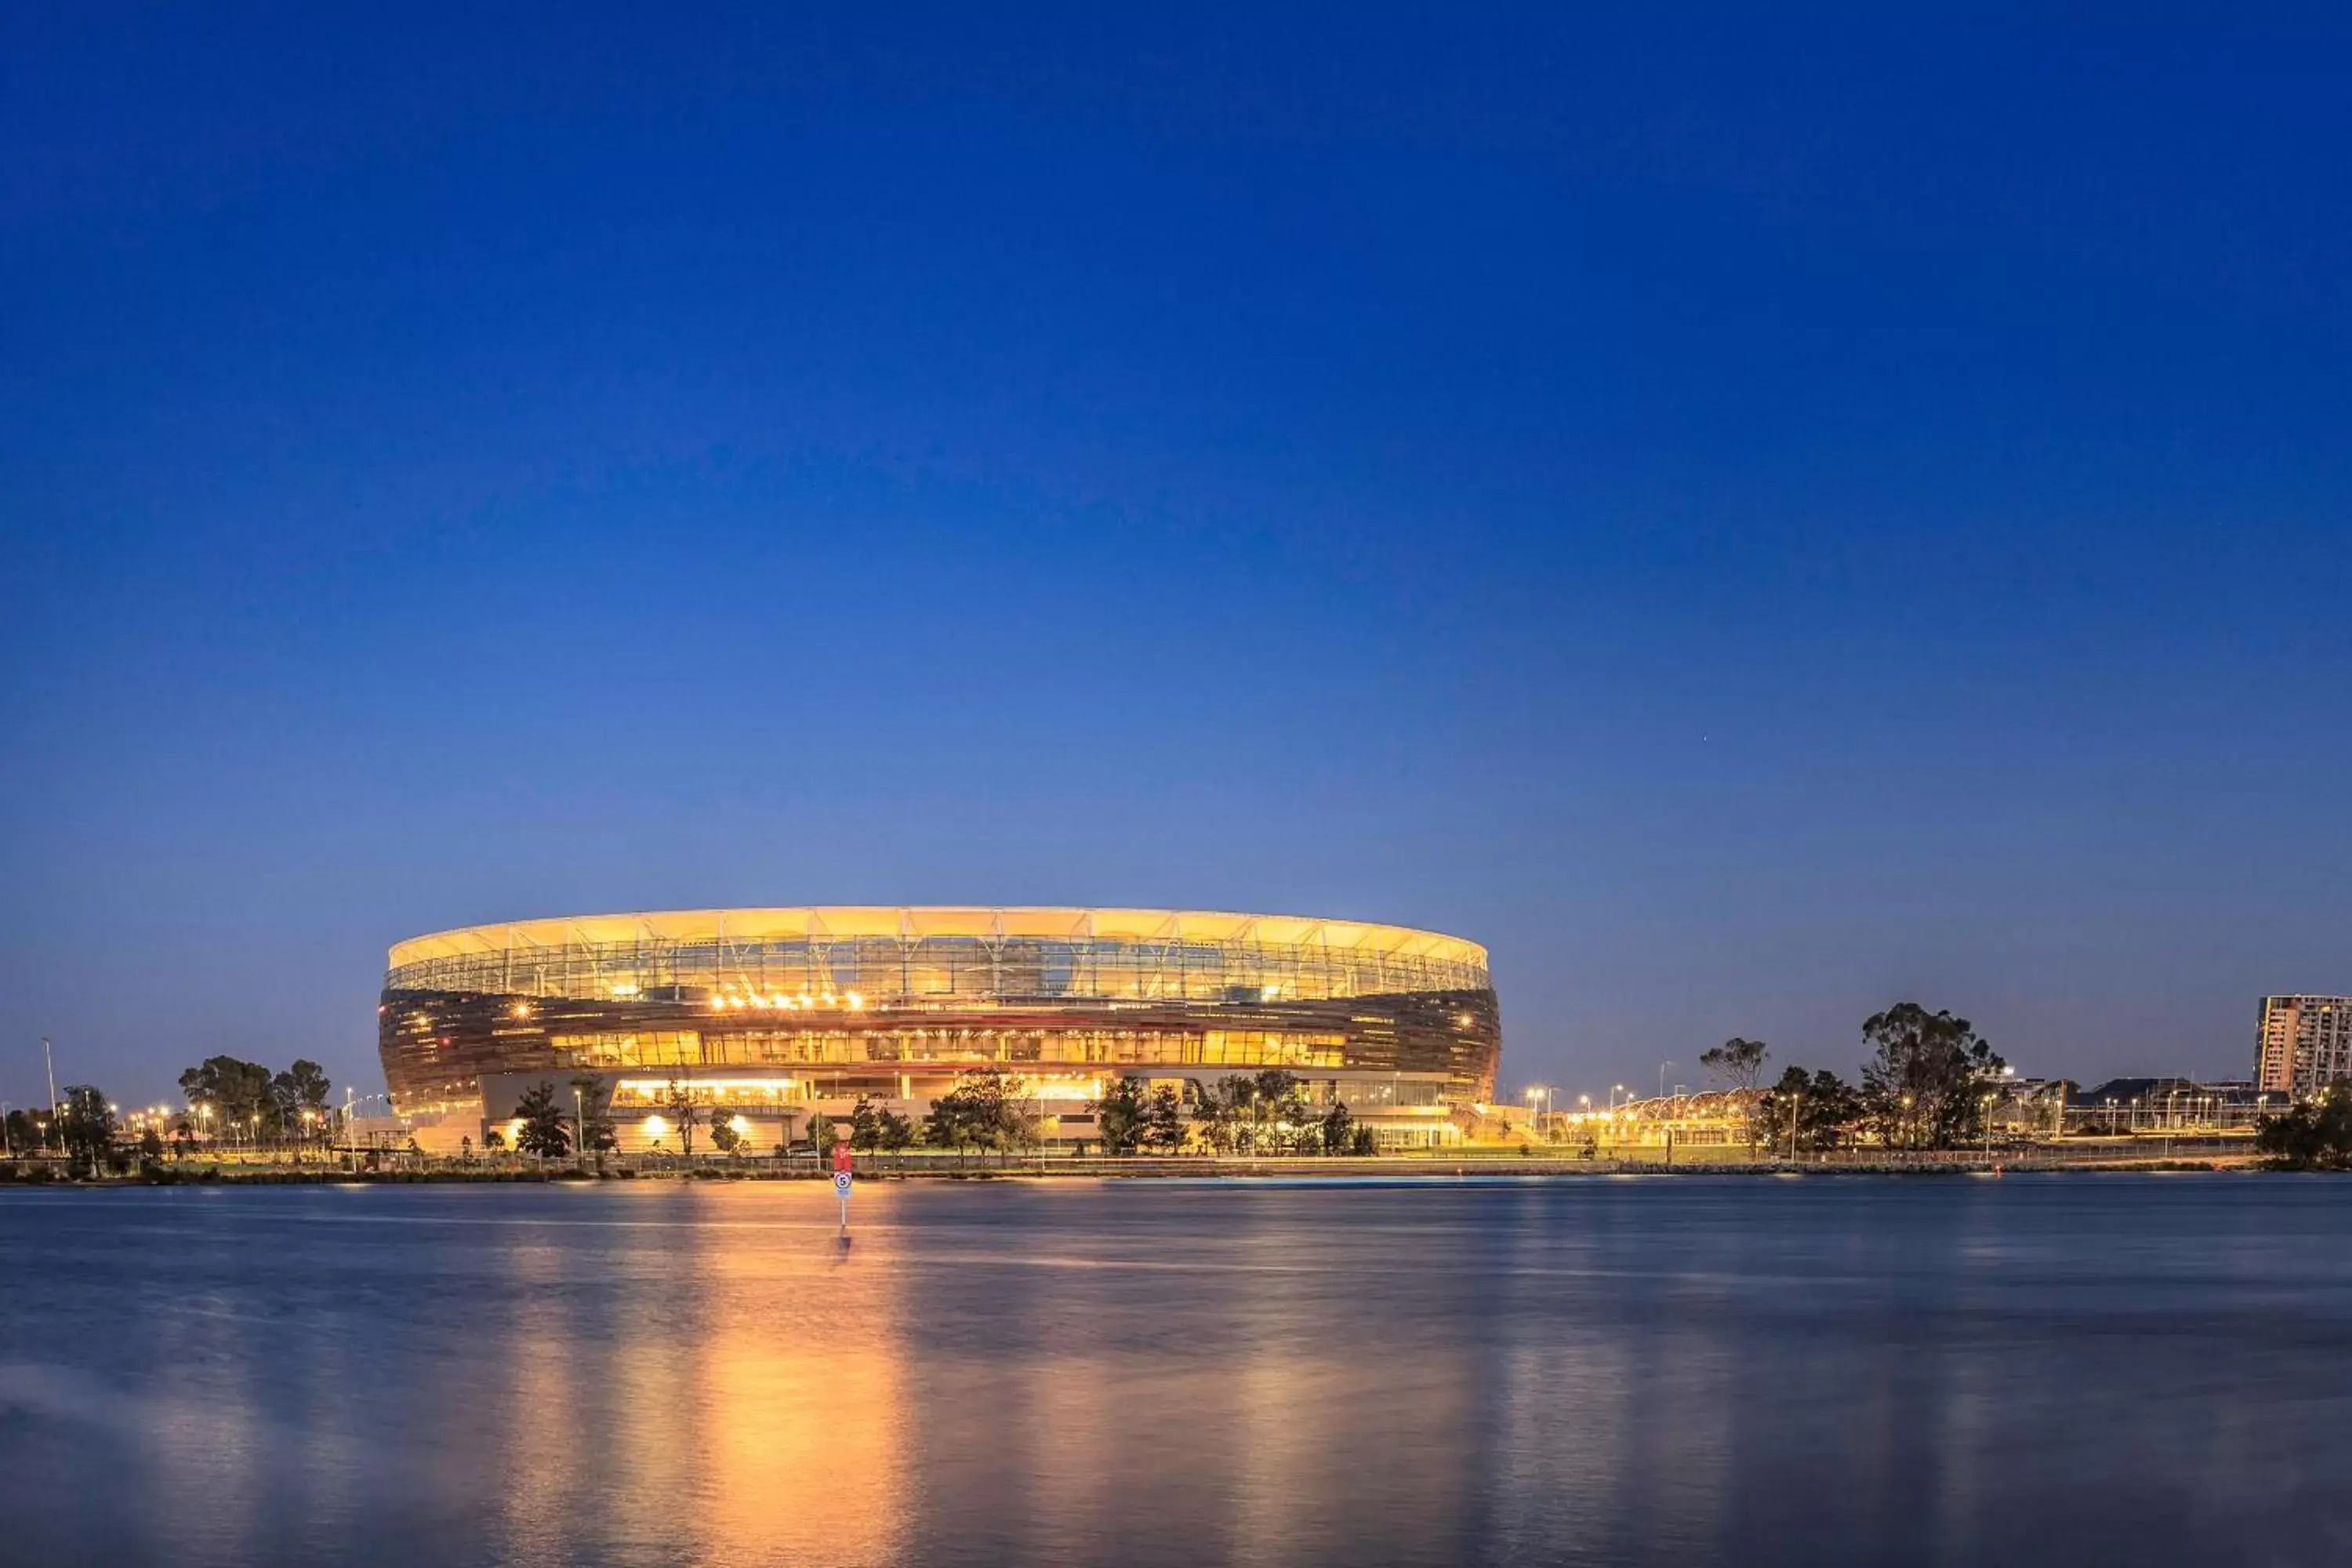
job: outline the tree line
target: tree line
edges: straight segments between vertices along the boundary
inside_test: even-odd
[[[8,1156],[62,1154],[67,1159],[70,1174],[95,1175],[102,1166],[121,1173],[128,1170],[131,1152],[119,1142],[121,1129],[110,1102],[100,1089],[89,1084],[68,1084],[59,1093],[56,1106],[46,1109],[12,1109],[0,1125],[0,1142]],[[149,1159],[160,1159],[163,1151],[158,1134],[149,1128],[141,1142],[141,1152]]]
[[[333,1126],[329,1079],[318,1063],[300,1058],[278,1073],[262,1065],[220,1054],[181,1074],[178,1082],[188,1105],[174,1132],[182,1142],[202,1135],[295,1144],[330,1140]],[[127,1173],[133,1156],[155,1163],[166,1151],[160,1130],[151,1124],[131,1142],[105,1092],[91,1084],[68,1084],[59,1091],[55,1107],[10,1110],[0,1125],[0,1152],[11,1156],[63,1154],[75,1175],[96,1174],[102,1167]]]
[[[1144,1151],[1172,1154],[1193,1145],[1219,1154],[1314,1155],[1371,1154],[1376,1147],[1370,1128],[1359,1124],[1344,1101],[1336,1100],[1319,1110],[1309,1103],[1302,1080],[1282,1069],[1267,1069],[1253,1074],[1226,1076],[1206,1086],[1190,1079],[1147,1088],[1138,1079],[1119,1079],[1092,1105],[1106,1154],[1123,1155]]]
[[[2005,1063],[1966,1018],[1906,1001],[1868,1017],[1861,1028],[1869,1054],[1854,1084],[1832,1070],[1790,1065],[1755,1100],[1748,1121],[1751,1143],[1770,1152],[1822,1152],[1868,1140],[1882,1147],[1906,1151],[1958,1148],[1984,1137],[1990,1105],[1998,1099]],[[1701,1065],[1738,1090],[1757,1091],[1763,1079],[1770,1050],[1763,1041],[1737,1037],[1700,1055]]]
[[[1309,1104],[1302,1081],[1284,1070],[1226,1077],[1204,1087],[1189,1080],[1148,1089],[1135,1079],[1118,1079],[1087,1109],[1097,1120],[1105,1153],[1177,1152],[1189,1148],[1243,1154],[1367,1154],[1374,1152],[1371,1130],[1358,1124],[1344,1102],[1319,1109]],[[1006,1153],[1034,1147],[1042,1141],[1042,1124],[1017,1075],[987,1068],[964,1073],[919,1122],[860,1095],[845,1122],[852,1147],[861,1152],[900,1152],[919,1145],[941,1150]],[[569,1105],[552,1079],[533,1087],[518,1100],[512,1142],[516,1151],[541,1158],[569,1158],[577,1142],[592,1153],[617,1148],[607,1083],[592,1074],[573,1078]],[[698,1131],[720,1153],[737,1154],[748,1142],[722,1110],[696,1100],[691,1082],[671,1081],[657,1104],[667,1137],[675,1133],[680,1153],[692,1156]],[[820,1153],[833,1143],[835,1121],[819,1112],[811,1117],[803,1137]],[[494,1127],[484,1135],[486,1149],[505,1149],[507,1135]]]
[[[256,1142],[326,1142],[331,1137],[333,1111],[329,1102],[331,1080],[318,1063],[299,1058],[287,1069],[274,1073],[264,1065],[218,1054],[183,1072],[177,1082],[190,1110],[182,1129],[186,1135],[230,1137]]]
[[[2337,1079],[2281,1113],[2263,1118],[2257,1124],[2256,1147],[2274,1166],[2296,1170],[2352,1170],[2352,1081]]]

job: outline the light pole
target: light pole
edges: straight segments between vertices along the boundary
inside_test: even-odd
[[[1668,1070],[1676,1065],[1670,1061],[1662,1061],[1659,1069],[1659,1084],[1658,1096],[1662,1100],[1664,1097],[1665,1076]]]
[[[51,1042],[49,1037],[42,1037],[41,1041],[48,1094],[49,1109],[53,1120],[58,1116],[58,1097],[54,1075]]]
[[[1550,1086],[1539,1085],[1528,1085],[1523,1095],[1531,1104],[1540,1097],[1545,1103],[1544,1118],[1549,1118],[1554,1089]],[[1539,1136],[1543,1133],[1542,1121],[1538,1120],[1537,1130]]]

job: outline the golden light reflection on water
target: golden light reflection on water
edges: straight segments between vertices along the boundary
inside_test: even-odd
[[[582,1375],[571,1314],[562,1295],[564,1255],[547,1241],[527,1241],[510,1246],[501,1254],[517,1304],[511,1330],[500,1352],[507,1377],[494,1396],[506,1436],[498,1453],[506,1481],[502,1489],[509,1541],[545,1540],[560,1532],[578,1483],[572,1473],[581,1457],[582,1409],[578,1391]]]
[[[906,1515],[905,1397],[896,1336],[899,1273],[889,1265],[887,1229],[856,1237],[864,1254],[839,1247],[817,1188],[793,1185],[755,1194],[682,1188],[640,1201],[611,1247],[572,1246],[568,1260],[524,1245],[506,1253],[519,1292],[502,1358],[509,1370],[501,1397],[509,1417],[503,1536],[520,1552],[566,1539],[587,1519],[606,1538],[663,1561],[733,1563],[751,1554],[796,1562],[822,1554],[846,1564],[896,1560]],[[590,1279],[562,1279],[557,1268],[587,1269]]]
[[[2271,1346],[2282,1296],[2323,1328],[2352,1296],[2352,1251],[2267,1247],[2252,1273],[2227,1247],[2284,1199],[2145,1211],[2100,1189],[2068,1210],[2017,1194],[1923,1186],[1759,1189],[1732,1211],[1698,1185],[1451,1193],[1159,1187],[861,1185],[846,1253],[820,1185],[646,1184],[588,1189],[321,1192],[69,1199],[73,1208],[0,1208],[0,1233],[57,1263],[13,1284],[0,1331],[0,1561],[69,1562],[92,1539],[121,1564],[349,1561],[374,1563],[1337,1563],[1816,1561],[1821,1541],[1844,1542],[1849,1561],[2025,1560],[2061,1536],[2086,1475],[2137,1508],[2105,1518],[2101,1541],[2142,1561],[2221,1560],[2275,1520],[2330,1506],[2331,1360]],[[2096,1289],[2042,1271],[2120,1226],[2172,1242],[2187,1215],[2212,1265],[2152,1287],[2142,1265]],[[1941,1240],[1993,1223],[2046,1237],[1973,1260]],[[2203,1359],[2134,1381],[2189,1324]],[[2315,1234],[2352,1236],[2334,1205],[2295,1221]],[[135,1227],[163,1211],[184,1228],[110,1231],[115,1204]]]
[[[820,1221],[814,1250],[735,1248],[720,1241],[705,1259],[713,1320],[695,1385],[700,1412],[717,1419],[706,1445],[713,1484],[710,1521],[722,1538],[746,1543],[801,1531],[796,1547],[830,1551],[845,1563],[893,1561],[907,1512],[906,1396],[898,1326],[900,1272],[887,1259],[888,1231],[858,1237],[864,1257],[826,1252]]]
[[[926,1235],[894,1223],[904,1189],[861,1187],[852,1246],[837,1244],[822,1189],[766,1186],[633,1194],[622,1222],[554,1232],[556,1245],[519,1238],[498,1251],[508,1311],[495,1354],[498,1533],[512,1557],[549,1561],[583,1533],[664,1561],[891,1563],[921,1556],[949,1527],[961,1542],[1082,1559],[1109,1542],[1149,1560],[1171,1543],[1152,1518],[1192,1520],[1184,1537],[1234,1563],[1285,1562],[1338,1529],[1367,1492],[1441,1539],[1465,1510],[1474,1456],[1454,1436],[1474,1415],[1469,1352],[1439,1335],[1384,1362],[1328,1337],[1333,1268],[1303,1258],[1286,1226],[1235,1230],[1205,1259],[1160,1255],[1145,1238],[1059,1236],[1035,1214],[1000,1241],[985,1225]]]

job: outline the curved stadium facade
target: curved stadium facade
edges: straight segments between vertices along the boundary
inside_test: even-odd
[[[737,1108],[780,1141],[811,1112],[835,1113],[861,1096],[920,1112],[966,1069],[997,1066],[1020,1075],[1049,1111],[1060,1101],[1083,1136],[1082,1103],[1115,1077],[1202,1079],[1279,1067],[1301,1078],[1316,1099],[1343,1100],[1395,1142],[1433,1142],[1448,1106],[1490,1100],[1500,1050],[1499,1015],[1484,948],[1462,939],[1402,927],[1293,917],[1147,910],[810,907],[606,915],[466,928],[404,941],[392,950],[378,1014],[381,1062],[399,1110],[488,1126],[509,1113],[519,1085],[593,1073],[610,1079],[625,1142],[657,1140],[658,1115],[631,1119],[684,1082],[715,1107]]]

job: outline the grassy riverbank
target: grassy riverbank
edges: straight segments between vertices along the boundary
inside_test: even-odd
[[[1895,1155],[1864,1150],[1796,1162],[1732,1158],[1561,1158],[1508,1149],[1401,1156],[1296,1158],[906,1154],[861,1156],[856,1171],[859,1180],[1166,1180],[1203,1178],[1441,1182],[1474,1177],[1586,1178],[1643,1175],[1981,1175],[2061,1171],[2220,1172],[2260,1169],[2252,1150],[2241,1141],[2221,1150],[2057,1145],[1993,1153],[1935,1152]],[[313,1159],[300,1163],[166,1162],[128,1173],[74,1178],[56,1161],[0,1163],[0,1185],[141,1186],[457,1183],[474,1184],[625,1181],[825,1180],[831,1173],[810,1156],[698,1158],[614,1156],[593,1163],[413,1157]]]

